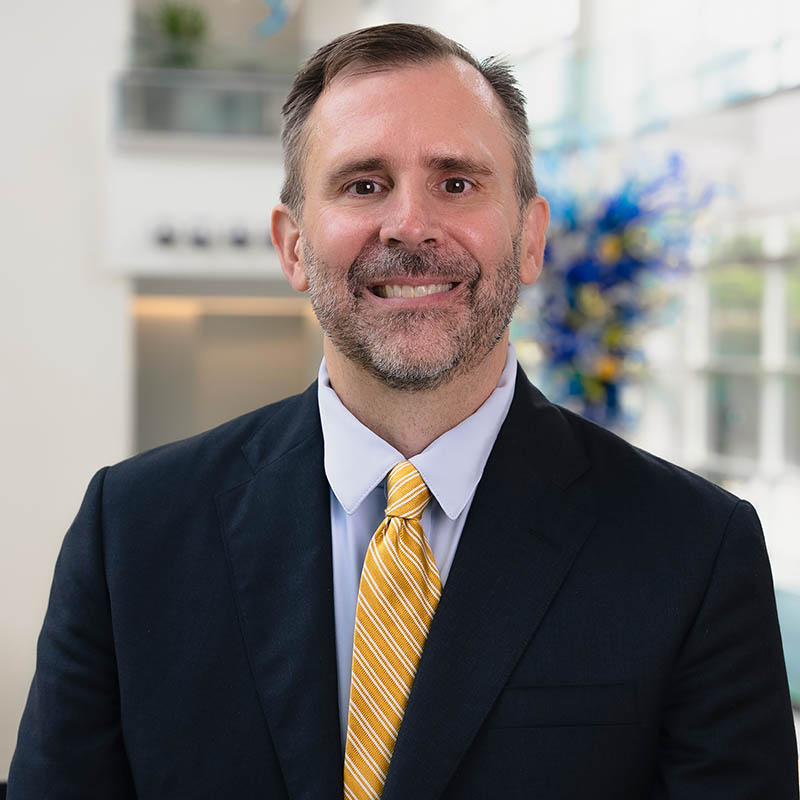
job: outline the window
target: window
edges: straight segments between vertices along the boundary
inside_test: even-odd
[[[716,247],[707,264],[692,274],[685,284],[680,334],[657,332],[650,350],[651,377],[644,390],[643,421],[636,442],[706,476],[756,504],[766,530],[776,584],[800,589],[800,538],[797,534],[797,519],[800,512],[800,248],[792,241],[799,229],[787,214],[783,220],[772,219],[762,227],[783,230],[783,243],[778,252],[765,253],[765,237],[731,237]],[[666,335],[679,343],[677,348],[660,348],[657,339]]]

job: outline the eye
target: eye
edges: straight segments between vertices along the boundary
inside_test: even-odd
[[[378,193],[383,191],[383,187],[375,181],[363,179],[355,181],[347,186],[346,189],[347,193],[359,195],[368,195]]]
[[[441,185],[445,192],[451,194],[462,194],[474,188],[474,184],[470,181],[464,178],[456,177],[445,179]]]

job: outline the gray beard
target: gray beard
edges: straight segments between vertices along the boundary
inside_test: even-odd
[[[512,255],[498,265],[496,282],[489,292],[481,283],[484,271],[476,260],[466,254],[460,258],[442,254],[433,249],[413,253],[400,249],[389,248],[374,242],[366,246],[350,266],[344,284],[338,284],[330,279],[334,271],[318,260],[305,239],[303,249],[312,306],[323,330],[342,355],[390,388],[410,392],[429,391],[471,371],[481,363],[506,332],[519,296],[519,262],[520,240],[518,235],[513,241]],[[366,312],[362,294],[369,286],[400,275],[461,282],[466,290],[465,317],[454,320],[454,309],[438,308],[384,312],[376,322]],[[413,348],[415,333],[425,335],[426,347],[436,355],[422,358]]]

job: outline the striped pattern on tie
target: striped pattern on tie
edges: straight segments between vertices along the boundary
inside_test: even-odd
[[[441,595],[441,581],[430,547],[419,520],[430,498],[429,490],[411,462],[400,462],[388,472],[386,517],[372,537],[362,570],[356,613],[350,698],[344,772],[345,800],[377,800],[381,795],[397,735],[430,625]]]

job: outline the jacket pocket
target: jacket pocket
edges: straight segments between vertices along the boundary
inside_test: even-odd
[[[605,725],[624,725],[637,724],[639,720],[637,705],[635,683],[631,682],[620,683],[521,686],[505,687],[484,724],[489,728],[514,728],[560,726]]]

